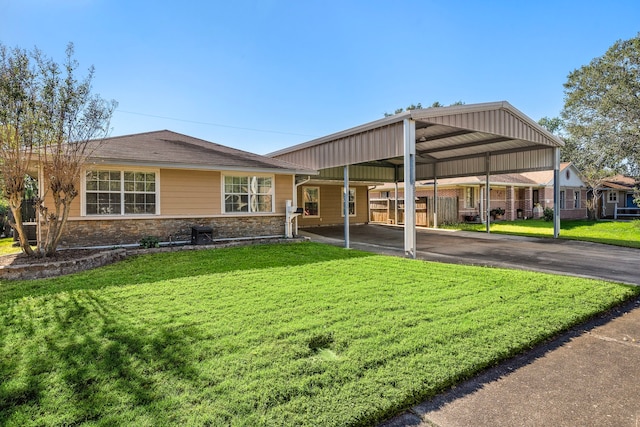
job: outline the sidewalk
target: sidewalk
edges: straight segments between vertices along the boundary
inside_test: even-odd
[[[547,426],[568,427],[583,426],[640,427],[640,298],[629,304],[568,333],[548,344],[498,366],[442,395],[416,406],[395,418],[384,423],[379,427],[452,427],[485,426],[503,427],[524,426]]]

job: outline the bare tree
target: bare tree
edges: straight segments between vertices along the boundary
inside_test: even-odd
[[[110,117],[117,104],[113,101],[108,102],[96,95],[91,95],[91,83],[95,72],[92,66],[88,71],[88,75],[79,80],[75,77],[79,62],[73,59],[73,44],[67,46],[65,62],[61,65],[44,55],[38,49],[28,52],[17,48],[10,51],[1,45],[2,55],[0,97],[6,117],[0,117],[0,127],[6,130],[2,137],[0,155],[5,180],[5,193],[9,199],[15,222],[14,226],[20,237],[20,244],[26,254],[39,256],[50,256],[55,253],[70,211],[71,203],[79,193],[79,184],[83,165],[102,139],[108,135]],[[27,173],[34,173],[34,168],[42,182],[38,182],[42,193],[36,199],[37,220],[43,230],[38,239],[37,248],[34,252],[29,245],[21,223],[20,206],[24,197],[24,178]],[[10,186],[6,182],[11,177]]]

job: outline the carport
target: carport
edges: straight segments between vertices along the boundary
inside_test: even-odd
[[[437,191],[437,179],[481,175],[486,176],[484,212],[488,231],[490,233],[489,208],[490,175],[554,169],[554,237],[559,236],[559,188],[560,148],[564,143],[507,102],[499,102],[413,110],[394,115],[275,152],[269,156],[320,171],[317,179],[344,181],[344,233],[345,247],[349,247],[349,225],[348,204],[349,182],[404,182],[405,223],[404,230],[404,249],[406,255],[416,258],[415,189],[416,180],[433,180]]]

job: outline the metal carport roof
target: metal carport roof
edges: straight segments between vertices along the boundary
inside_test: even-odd
[[[415,190],[415,180],[447,178],[478,175],[489,175],[553,169],[558,180],[559,160],[559,149],[564,142],[546,130],[506,101],[498,102],[411,110],[271,153],[269,156],[320,171],[319,179],[343,179],[347,188],[349,180],[360,181],[405,182],[405,209],[409,212],[415,209],[412,196]],[[415,225],[413,215],[407,215],[405,230],[413,228],[413,238],[410,230],[405,233],[405,251],[415,257]],[[559,233],[558,202],[556,207],[555,236]],[[348,246],[348,220],[345,220],[345,241]],[[559,200],[559,185],[555,185],[555,192]]]
[[[362,181],[383,181],[394,182],[403,176],[405,119],[415,123],[416,179],[444,178],[486,174],[486,157],[490,156],[490,169],[492,174],[554,169],[554,149],[563,145],[562,140],[547,131],[507,102],[498,102],[411,110],[268,154],[269,156],[321,171],[320,177],[332,178],[332,168],[340,168],[347,165],[357,165],[349,169],[352,179]]]

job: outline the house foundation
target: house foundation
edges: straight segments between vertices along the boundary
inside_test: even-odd
[[[101,218],[97,220],[89,219],[68,220],[60,245],[61,248],[128,245],[139,243],[143,237],[151,236],[156,237],[162,242],[182,242],[191,240],[192,227],[196,226],[213,228],[212,239],[222,239],[245,238],[272,236],[283,236],[285,228],[285,215],[256,215],[252,216],[221,216],[213,217],[133,219],[132,218],[112,219]]]

